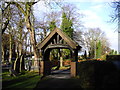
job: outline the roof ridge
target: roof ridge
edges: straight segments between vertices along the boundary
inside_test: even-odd
[[[43,45],[47,45],[46,44],[53,36],[54,34],[55,36],[55,32],[56,33],[61,36],[62,39],[67,42],[68,45],[73,48],[77,48],[75,47],[80,45],[79,44],[73,40],[67,35],[66,36],[66,32],[65,34],[61,29],[56,27],[57,28],[52,29],[54,30],[50,32],[49,35],[47,35],[39,44],[38,42],[37,46],[41,45],[40,46],[39,48],[43,48],[45,46]]]

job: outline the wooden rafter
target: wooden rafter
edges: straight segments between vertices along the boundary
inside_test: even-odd
[[[63,31],[58,28],[55,28],[42,42],[38,44],[38,48],[41,49],[47,47],[50,43],[48,45],[48,42],[52,42],[53,40],[54,44],[60,44],[58,43],[62,44],[66,44],[69,45],[72,49],[76,49],[78,46],[80,47],[82,47],[78,45],[78,44],[69,37],[64,33],[62,32]],[[66,43],[61,43],[64,41]],[[61,36],[61,40],[60,38]],[[58,36],[55,36],[56,35]],[[56,38],[55,39],[55,37],[56,37]]]

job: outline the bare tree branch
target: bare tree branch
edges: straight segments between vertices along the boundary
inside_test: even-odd
[[[26,15],[26,13],[22,7],[21,6],[21,5],[16,2],[10,2],[10,4],[12,4],[16,5],[17,8],[25,15]]]

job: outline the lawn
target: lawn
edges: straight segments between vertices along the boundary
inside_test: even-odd
[[[63,66],[58,68],[60,69],[58,70],[63,70],[68,69],[71,67],[69,66]],[[55,70],[59,67],[57,66],[53,67],[52,66],[52,70]]]
[[[2,88],[4,89],[9,88],[29,88],[33,89],[36,85],[40,79],[41,75],[40,77],[37,72],[25,72],[25,74],[17,76],[18,77],[11,77],[9,74],[9,72],[5,72],[3,73],[2,74],[2,86],[3,84]]]

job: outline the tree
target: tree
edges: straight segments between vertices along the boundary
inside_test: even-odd
[[[118,53],[116,50],[112,49],[109,54],[112,55],[117,55]]]
[[[8,47],[10,47],[6,49],[9,51],[9,61],[11,64],[12,55],[14,54],[13,49],[14,51],[14,35],[13,37],[14,33],[14,30],[13,32],[12,27],[14,27],[14,23],[16,22],[13,23],[14,20],[12,19],[15,18],[16,12],[15,14],[14,9],[16,11],[13,6],[11,6],[9,2],[7,5],[6,7],[6,5],[4,2],[3,7],[4,7],[6,8],[2,9],[3,13],[1,14],[3,15],[2,20],[2,35],[4,35],[4,33],[8,35],[9,37],[8,36],[9,39],[8,44],[9,42]],[[6,19],[8,23],[6,24],[5,25],[6,21]],[[4,46],[3,46],[2,50],[5,51],[3,50]],[[4,42],[3,40],[2,44]]]
[[[24,19],[23,15],[16,6],[12,5],[10,5],[9,8],[9,17],[11,17],[11,18],[7,27],[6,30],[3,35],[6,34],[8,34],[9,35],[8,40],[9,38],[9,42],[7,50],[9,50],[9,60],[10,64],[12,61],[13,65],[12,63],[13,66],[12,66],[15,71],[20,72],[23,70],[24,70],[24,58],[26,49],[23,49],[24,46],[25,48],[25,43],[27,40],[25,42],[26,35],[27,37],[28,32],[24,31],[25,27],[24,29],[25,26]],[[3,57],[5,56],[3,52]],[[14,61],[13,58],[16,58]],[[3,48],[2,50],[4,51]],[[3,42],[5,42],[4,40]]]
[[[107,52],[105,51],[109,51],[109,47],[108,49],[109,45],[109,43],[104,33],[101,29],[97,28],[89,28],[91,29],[87,29],[89,30],[85,32],[84,35],[85,46],[86,46],[88,51],[89,51],[90,54],[88,55],[92,55],[89,57],[96,58],[96,54],[97,44],[99,40],[101,43],[101,48],[102,46],[101,52],[102,50],[102,55],[103,55]]]
[[[111,16],[112,18],[112,22],[118,22],[118,52],[120,55],[120,46],[119,48],[120,44],[120,0],[114,0],[114,2],[112,2],[113,6],[114,9],[115,7],[115,10],[113,11],[115,11],[113,15]]]
[[[112,3],[112,8],[115,8],[114,12],[111,16],[112,20],[112,22],[119,22],[120,12],[120,0],[114,0]]]
[[[30,37],[32,47],[33,47],[34,58],[36,62],[38,59],[39,57],[40,59],[40,56],[37,45],[35,37],[35,31],[33,26],[31,22],[30,15],[31,17],[31,10],[32,6],[37,2],[26,2],[23,4],[25,7],[24,9],[21,4],[22,3],[13,2],[9,2],[14,5],[23,13],[26,25],[27,30],[29,31],[30,35],[31,39]]]
[[[61,12],[57,10],[58,11],[52,11],[48,13],[47,11],[44,15],[46,16],[45,22],[46,21],[48,25],[49,27],[51,23],[52,24],[57,27],[61,26],[60,25],[61,19],[60,21],[61,13]]]
[[[10,25],[8,25],[9,33],[9,63],[12,63],[12,56],[13,52],[11,51],[16,47],[12,47],[14,46],[14,40],[13,31]]]
[[[97,44],[96,54],[96,58],[100,58],[102,53],[101,49],[102,51],[102,48],[101,41],[99,39],[99,42]]]
[[[68,35],[72,40],[73,38],[73,31],[72,24],[73,26],[72,21],[71,19],[70,21],[70,17],[69,19],[64,11],[63,10],[62,17],[61,30],[64,30],[62,31],[66,33],[66,35]],[[70,55],[70,51],[65,49],[61,50],[60,51],[64,53],[65,53],[65,56],[68,52]],[[63,56],[61,52],[60,56],[61,64],[62,62],[62,60]],[[62,66],[62,64],[60,65]]]
[[[10,38],[9,40],[9,34],[3,34],[2,37],[2,62],[3,62],[8,58],[9,48],[10,44],[9,46],[10,43],[9,42]]]
[[[49,27],[50,31],[51,31],[56,28],[56,22],[55,21],[51,21],[49,25]]]
[[[85,42],[84,44],[83,33],[84,32],[77,30],[79,31],[74,31],[73,34],[73,40],[77,42],[79,45],[84,46]]]
[[[75,31],[81,31],[82,26],[83,27],[81,19],[81,17],[82,19],[84,15],[83,14],[78,11],[80,11],[74,4],[70,3],[64,3],[61,8],[62,8],[62,13],[63,11],[66,15],[68,19],[72,21],[72,27],[74,30]]]
[[[63,29],[63,33],[64,31],[70,38],[75,40],[76,41],[80,43],[82,43],[78,41],[81,41],[83,39],[79,37],[81,37],[81,30],[80,32],[82,24],[80,19],[82,16],[83,15],[77,12],[78,10],[73,4],[67,3],[69,4],[64,4],[62,7],[62,18],[61,27],[60,27],[62,31]],[[70,55],[70,51],[65,49],[63,49],[64,56],[65,54],[66,56],[69,52]]]
[[[24,17],[23,19],[22,14],[19,10],[18,12],[19,18],[17,23],[16,24],[17,28],[16,33],[17,34],[16,37],[16,43],[17,41],[16,46],[17,47],[16,50],[17,51],[16,54],[17,54],[16,59],[14,65],[14,70],[18,71],[16,72],[22,72],[20,71],[24,70],[24,60],[25,52],[26,50],[22,48],[26,45],[23,43],[27,42],[25,40],[28,33],[29,32],[25,32],[24,29],[25,25],[24,24]]]
[[[55,56],[59,57],[58,56],[58,52],[60,55],[60,51],[57,49],[53,49],[50,53],[50,57],[53,57],[54,60]],[[50,22],[49,25],[50,32],[56,28],[56,22],[54,20]],[[57,55],[56,56],[56,54],[57,54]]]
[[[9,2],[6,6],[6,4],[3,0],[0,4],[1,4],[0,7],[1,10],[0,15],[1,16],[0,21],[1,21],[0,24],[1,28],[2,26],[1,30],[2,34],[4,33],[9,23],[11,18],[10,11],[10,4]]]
[[[110,50],[112,51],[108,54],[113,55],[114,54],[114,50]]]
[[[34,25],[36,34],[36,38],[37,37],[40,39],[41,37],[41,41],[46,37],[48,33],[52,31],[52,30],[59,25],[57,25],[59,21],[58,19],[60,14],[59,15],[57,11],[55,12],[51,12],[47,13],[49,12],[44,13],[44,16],[39,22],[36,18],[35,20],[35,24]],[[40,42],[40,40],[39,40],[36,42]]]
[[[115,55],[117,55],[117,51],[115,51]]]
[[[4,63],[5,52],[3,51],[5,51],[4,46],[5,45],[1,43],[2,39],[3,39],[2,35],[5,31],[9,23],[10,19],[11,18],[9,14],[11,14],[9,12],[9,8],[7,8],[11,5],[9,4],[5,5],[5,3],[6,2],[2,1],[0,3],[0,55],[1,53],[1,48],[2,48],[2,58],[1,58]],[[0,62],[0,64],[1,64],[1,63]],[[2,46],[2,47],[1,47],[1,46]]]
[[[73,36],[73,30],[72,26],[73,24],[72,23],[72,19],[71,21],[68,17],[67,19],[67,16],[65,12],[63,12],[62,17],[61,30],[63,30],[63,32],[65,32],[72,40]]]
[[[87,59],[87,54],[86,49],[84,53],[84,58]]]
[[[35,18],[35,25],[34,23],[35,30],[37,34],[36,33],[36,38],[38,36],[40,40],[37,40],[37,42],[40,42],[41,39],[41,41],[47,36],[48,28],[48,23],[49,22],[45,21],[45,17],[46,17],[45,15],[41,21],[37,21]]]

